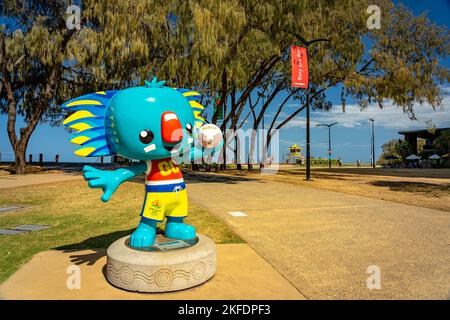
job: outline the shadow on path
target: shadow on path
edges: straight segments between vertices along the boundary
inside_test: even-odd
[[[92,237],[86,239],[81,242],[67,245],[60,246],[52,249],[58,250],[62,250],[66,253],[75,253],[70,256],[71,262],[77,265],[80,265],[85,263],[88,265],[92,265],[102,257],[106,255],[106,249],[109,245],[115,241],[120,238],[128,235],[132,233],[135,228],[131,229],[118,231]],[[94,251],[93,253],[81,254],[76,254],[78,251],[90,250]]]
[[[327,176],[336,174],[341,175],[356,175],[379,176],[409,177],[424,178],[446,179],[450,179],[450,168],[432,169],[423,169],[417,168],[413,169],[401,168],[397,169],[377,168],[376,169],[370,168],[343,168],[312,168],[312,174],[317,176],[317,173],[323,173]],[[281,169],[280,172],[291,173],[297,172],[304,175],[304,168],[295,168],[293,169]]]
[[[383,181],[373,181],[368,184],[375,186],[384,187],[388,187],[392,191],[399,191],[404,192],[419,193],[423,194],[427,196],[434,197],[448,196],[450,193],[450,184],[436,184],[421,182],[394,181]]]
[[[81,242],[72,244],[65,245],[53,248],[55,250],[61,250],[65,253],[74,253],[74,254],[70,256],[71,262],[77,265],[80,265],[85,263],[88,265],[92,265],[102,257],[106,255],[106,249],[115,241],[123,237],[130,235],[136,228],[131,228],[133,229],[117,231],[105,234],[92,237],[86,239]],[[94,251],[93,253],[75,254],[75,253],[86,250]],[[160,234],[164,233],[164,230],[159,227],[157,229],[157,233]]]
[[[223,175],[211,173],[207,173],[195,172],[190,171],[188,172],[184,172],[183,175],[187,183],[219,183],[232,184],[236,184],[240,182],[255,181],[259,181],[258,179],[246,177],[226,175]]]

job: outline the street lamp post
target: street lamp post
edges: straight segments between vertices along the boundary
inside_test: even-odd
[[[369,119],[369,121],[371,121],[372,132],[371,141],[371,156],[372,168],[375,168],[375,141],[374,124],[374,119]]]
[[[305,181],[312,181],[311,177],[310,154],[310,98],[309,83],[305,89],[306,101],[306,176]],[[321,38],[308,41],[308,40],[297,34],[296,36],[301,42],[305,46],[306,52],[306,59],[308,65],[309,63],[309,49],[312,44],[319,42],[330,42],[330,39],[323,39]],[[309,65],[308,68],[309,71]]]
[[[318,128],[320,126],[324,126],[328,127],[328,143],[329,147],[328,150],[329,164],[329,168],[331,168],[331,162],[332,164],[331,157],[332,153],[331,144],[331,127],[339,122],[333,122],[335,123],[327,124],[317,124]]]
[[[309,89],[307,89],[306,92],[306,176],[305,180],[310,181],[311,179],[310,156],[310,109],[309,102],[310,104],[309,97]]]
[[[306,146],[306,181],[311,181],[311,177],[310,154],[310,101],[310,93],[309,86],[306,90]],[[319,42],[330,42],[330,39],[316,39],[308,41],[302,37],[297,35],[297,36],[306,47],[306,51],[308,64],[309,64],[309,49],[312,44]]]

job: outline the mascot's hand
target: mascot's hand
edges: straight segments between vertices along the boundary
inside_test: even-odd
[[[100,170],[87,165],[83,167],[82,173],[83,172],[84,180],[88,181],[88,186],[91,188],[101,188],[104,192],[100,199],[104,202],[107,202],[118,187],[122,182],[119,175],[118,175],[113,171],[106,171]]]

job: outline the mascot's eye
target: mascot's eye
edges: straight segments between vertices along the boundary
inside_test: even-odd
[[[148,130],[144,130],[140,132],[139,137],[139,138],[142,143],[147,144],[154,140],[154,135],[152,131]]]
[[[189,122],[186,126],[187,133],[190,135],[192,135],[192,126]]]

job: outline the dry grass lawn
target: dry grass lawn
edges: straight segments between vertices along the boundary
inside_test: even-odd
[[[102,190],[88,188],[86,182],[81,180],[70,181],[16,188],[0,189],[0,206],[7,205],[18,205],[27,206],[24,210],[5,213],[0,214],[0,228],[8,228],[24,224],[51,225],[50,229],[14,235],[0,235],[0,283],[6,279],[35,254],[41,251],[52,249],[66,249],[107,248],[110,243],[123,236],[130,234],[138,224],[144,193],[142,183],[128,182],[119,188],[107,204],[103,204],[99,199]],[[209,236],[217,243],[232,243],[243,242],[227,226],[204,210],[190,203],[190,214],[186,221],[196,226],[198,232]]]

